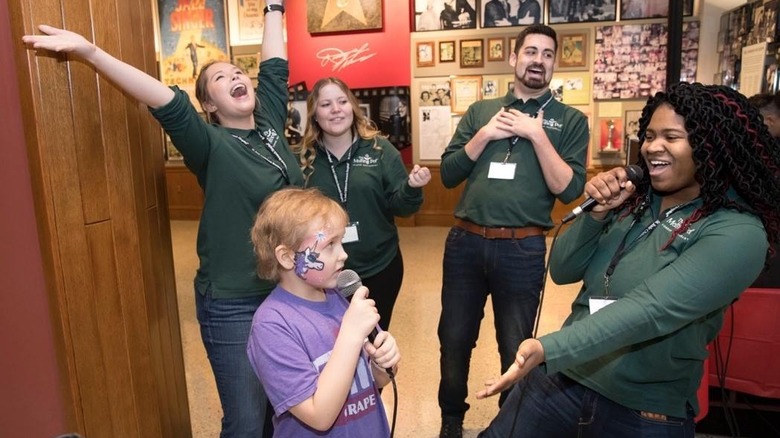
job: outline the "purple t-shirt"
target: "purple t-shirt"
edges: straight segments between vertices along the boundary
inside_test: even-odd
[[[382,401],[374,381],[368,356],[362,350],[354,375],[352,387],[344,405],[332,428],[325,432],[319,432],[309,427],[292,415],[289,410],[312,396],[316,391],[318,379],[332,352],[348,302],[338,292],[331,290],[326,291],[326,300],[322,302],[312,302],[296,296],[277,286],[259,307],[254,316],[248,342],[247,350],[252,367],[262,383],[275,412],[274,420],[275,436],[288,437],[389,437],[389,427]]]

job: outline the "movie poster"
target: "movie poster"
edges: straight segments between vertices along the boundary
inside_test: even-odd
[[[167,85],[177,85],[189,94],[192,102],[200,111],[201,109],[195,97],[195,80],[202,65],[213,59],[230,62],[227,42],[224,0],[159,0],[160,40],[160,80]]]

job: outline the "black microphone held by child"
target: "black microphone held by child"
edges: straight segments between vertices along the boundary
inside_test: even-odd
[[[337,287],[341,294],[346,298],[350,297],[363,285],[359,275],[354,271],[349,269],[345,269],[337,276]],[[378,332],[377,328],[374,328],[368,336],[369,343],[373,344]],[[392,369],[386,368],[385,370],[389,376],[393,377]]]

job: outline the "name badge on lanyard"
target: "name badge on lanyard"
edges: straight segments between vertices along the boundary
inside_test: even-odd
[[[492,179],[513,180],[515,177],[516,163],[500,162],[491,162],[489,168],[488,179]]]
[[[600,297],[589,297],[589,307],[591,315],[602,309],[607,306],[617,301],[617,298],[613,297],[605,296]]]
[[[345,229],[345,233],[341,243],[348,243],[355,242],[359,241],[358,226],[359,222],[352,222],[347,225]]]

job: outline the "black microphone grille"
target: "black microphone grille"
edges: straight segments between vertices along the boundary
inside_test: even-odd
[[[638,185],[642,180],[644,176],[644,172],[643,172],[642,168],[637,165],[629,165],[625,168],[628,178],[634,185]]]
[[[363,285],[359,276],[354,270],[347,269],[338,274],[337,281],[337,287],[345,298],[347,298],[354,294],[357,289]]]

